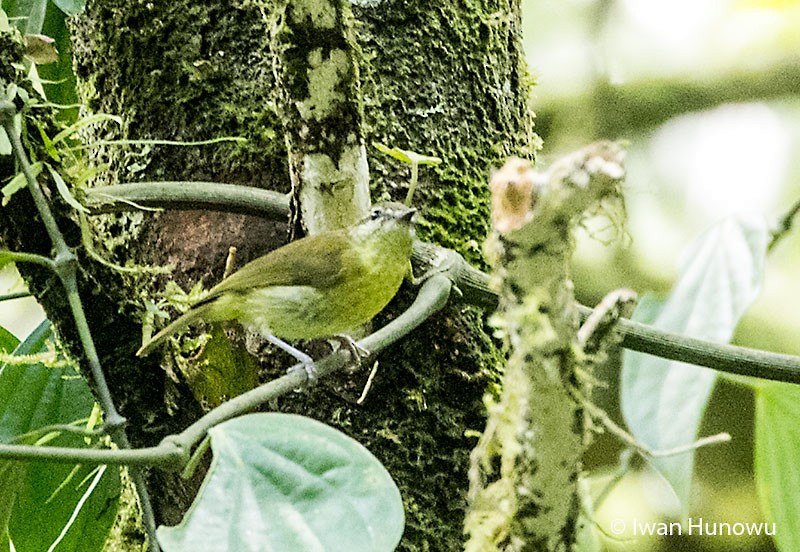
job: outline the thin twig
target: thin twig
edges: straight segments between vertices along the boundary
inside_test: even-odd
[[[361,405],[365,400],[371,388],[374,378],[377,373],[379,364],[376,360],[370,372],[367,380],[360,396],[356,401],[356,404]]]
[[[691,443],[666,449],[653,449],[641,442],[611,419],[606,412],[582,396],[576,390],[571,390],[571,394],[584,407],[591,417],[598,421],[612,434],[630,448],[636,451],[645,458],[666,457],[682,454],[702,447],[725,443],[731,441],[731,435],[725,432],[701,438]]]
[[[794,220],[800,210],[800,200],[797,200],[782,218],[781,217],[775,229],[772,233],[770,241],[768,245],[768,251],[771,251],[783,237],[787,235],[792,228]]]

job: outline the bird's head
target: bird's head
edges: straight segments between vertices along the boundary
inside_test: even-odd
[[[374,205],[366,218],[351,230],[351,235],[360,241],[390,240],[404,250],[410,249],[413,238],[413,219],[416,209],[394,202],[383,202]]]

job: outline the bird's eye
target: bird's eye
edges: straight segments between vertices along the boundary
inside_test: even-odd
[[[374,220],[378,219],[381,215],[381,211],[378,209],[373,209],[370,217],[373,221]]]

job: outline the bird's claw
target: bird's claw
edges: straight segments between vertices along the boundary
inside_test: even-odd
[[[312,386],[317,383],[318,379],[315,363],[312,360],[307,362],[306,361],[302,362],[300,366],[296,365],[292,367],[288,370],[288,373],[291,374],[299,370],[301,370],[305,373],[308,386]]]
[[[361,360],[370,356],[371,352],[362,347],[350,336],[343,334],[337,334],[330,339],[331,343],[335,341],[339,343],[341,347],[346,347],[349,351],[356,362],[360,364]]]

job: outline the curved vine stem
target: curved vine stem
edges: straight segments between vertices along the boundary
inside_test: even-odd
[[[784,382],[800,384],[800,357],[711,342],[665,332],[648,325],[621,318],[618,327],[623,336],[622,347],[672,360],[678,360],[728,373]],[[224,211],[233,210],[266,216],[287,217],[288,199],[280,194],[263,191],[243,193],[238,186],[204,183],[178,182],[166,184],[157,191],[145,191],[149,185],[129,184],[94,189],[87,192],[88,207],[100,210],[101,197],[114,197],[115,203],[103,205],[102,210],[132,210],[128,201],[140,200],[147,194],[148,205],[169,202],[179,192],[183,199],[170,205],[175,208],[189,208],[192,197],[201,198],[205,208]],[[497,294],[491,287],[488,275],[467,263],[457,252],[429,243],[418,241],[414,245],[414,262],[430,268],[446,266],[454,286],[459,292],[457,300],[491,310],[497,307]],[[593,309],[578,305],[581,316],[585,319]],[[791,220],[793,215],[787,214],[782,220]],[[199,189],[206,186],[211,186],[206,192]]]
[[[13,152],[25,177],[29,191],[54,248],[54,255],[51,263],[43,263],[38,259],[29,259],[19,258],[17,260],[38,262],[50,268],[56,273],[65,289],[67,298],[92,377],[98,399],[104,414],[105,425],[109,428],[112,439],[120,449],[129,449],[130,445],[124,428],[126,420],[120,415],[114,404],[91,334],[78,290],[77,279],[77,258],[66,243],[48,203],[37,181],[20,138],[14,129],[15,104],[3,100],[0,104],[0,120],[12,147]],[[145,526],[148,535],[150,551],[159,552],[155,534],[156,524],[148,492],[146,488],[142,472],[136,469],[131,469],[131,476],[139,496]]]
[[[210,428],[302,386],[306,378],[304,370],[295,370],[282,377],[241,395],[217,407],[179,434],[167,437],[157,446],[130,451],[122,425],[106,424],[121,450],[98,450],[0,445],[0,458],[37,459],[59,462],[76,462],[155,466],[166,470],[179,470],[187,463],[192,448],[203,439]],[[279,218],[286,218],[289,201],[286,195],[254,188],[207,182],[162,182],[127,184],[86,190],[84,201],[92,213],[164,207],[175,209],[208,209]],[[418,240],[414,246],[414,265],[424,267],[427,277],[413,305],[393,322],[358,344],[375,353],[406,335],[444,305],[454,289],[457,301],[492,309],[497,305],[497,295],[490,286],[489,276],[469,264],[457,252]],[[622,318],[619,323],[623,347],[665,358],[687,362],[729,373],[800,384],[800,357],[713,343],[668,333]],[[42,216],[53,240],[57,256],[51,261],[72,298],[70,302],[93,374],[99,372],[99,380],[105,384],[77,293],[74,256],[64,243],[53,219]],[[341,350],[317,362],[318,375],[323,376],[340,369],[352,361],[348,350]],[[47,214],[49,209],[32,175],[29,164],[21,162],[34,197],[37,190]],[[149,505],[140,470],[132,470],[139,494],[144,493],[143,504]],[[118,416],[105,386],[107,421]],[[3,123],[7,126],[8,106],[2,104]],[[591,309],[579,305],[581,317],[589,316]],[[15,151],[22,146],[17,136]],[[157,546],[153,533],[150,542]]]
[[[308,379],[304,369],[291,369],[286,375],[240,395],[216,407],[179,434],[169,436],[156,446],[131,450],[97,450],[56,447],[10,445],[0,444],[0,458],[40,460],[63,463],[124,464],[130,466],[152,466],[173,471],[182,469],[188,461],[192,450],[206,435],[209,429],[225,421],[245,413],[303,386]],[[415,300],[410,307],[387,325],[358,342],[359,346],[375,354],[406,336],[446,304],[452,289],[452,279],[447,273],[434,274],[422,284]],[[323,377],[347,367],[353,360],[350,352],[346,347],[314,363],[319,377]],[[295,368],[302,368],[299,363]]]

